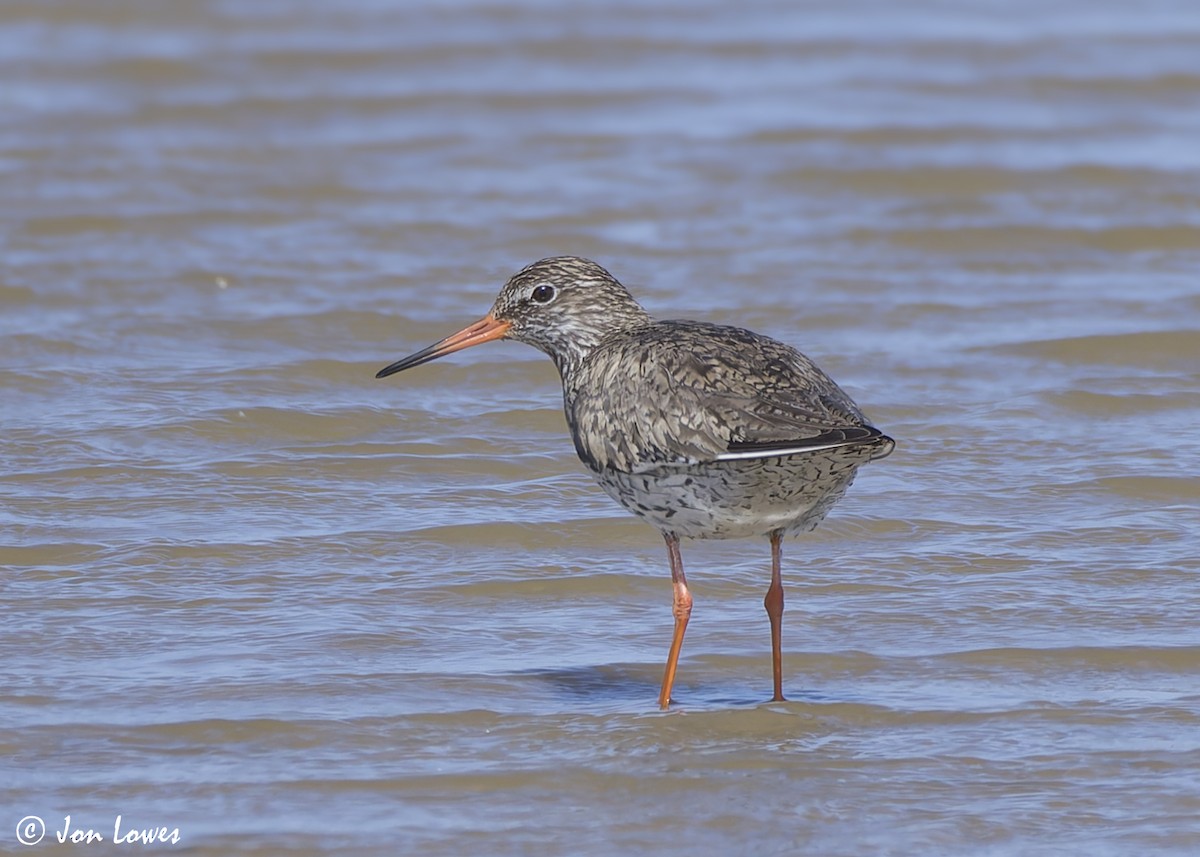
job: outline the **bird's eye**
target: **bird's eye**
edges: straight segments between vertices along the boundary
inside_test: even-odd
[[[531,299],[538,303],[545,304],[553,300],[556,295],[555,289],[551,286],[543,284],[534,288],[531,294]]]

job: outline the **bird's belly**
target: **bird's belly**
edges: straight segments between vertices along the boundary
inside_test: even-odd
[[[862,448],[844,448],[825,452],[783,457],[661,467],[635,474],[610,470],[595,474],[602,488],[625,508],[665,532],[692,538],[732,538],[764,536],[776,531],[792,533],[813,529],[852,483],[858,465],[869,458],[869,450]]]

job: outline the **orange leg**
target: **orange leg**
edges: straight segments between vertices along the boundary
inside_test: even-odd
[[[664,710],[668,708],[679,657],[687,624],[691,613],[693,600],[686,583],[679,547],[678,536],[668,533],[664,535],[667,546],[670,563],[673,588],[673,613],[675,620],[674,633],[664,673],[659,700],[660,708]]]
[[[781,552],[782,532],[776,531],[770,535],[772,555],[772,575],[771,582],[764,599],[764,605],[770,621],[771,631],[774,695],[771,701],[785,701],[782,691],[782,653],[781,630],[784,605],[784,593],[781,578]]]

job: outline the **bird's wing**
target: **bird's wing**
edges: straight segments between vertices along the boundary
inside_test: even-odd
[[[567,391],[568,416],[581,458],[595,469],[613,468],[630,472],[666,465],[793,454],[873,441],[883,435],[867,425],[865,418],[845,393],[806,357],[783,343],[742,330],[692,322],[666,322],[650,326],[645,332],[606,345],[585,363],[574,393]]]

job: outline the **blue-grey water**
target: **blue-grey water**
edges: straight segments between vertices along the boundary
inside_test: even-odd
[[[1192,855],[1200,850],[1200,10],[1190,2],[617,2],[608,4],[463,0],[449,3],[13,0],[0,6],[0,852],[29,854],[366,855]],[[790,702],[771,705],[765,592],[770,558],[766,542],[686,542],[682,550],[696,602],[670,713],[654,706],[672,623],[666,554],[658,534],[611,503],[581,469],[567,436],[554,366],[528,347],[496,343],[378,382],[374,371],[482,316],[505,278],[532,259],[568,252],[604,263],[656,314],[742,324],[799,346],[837,378],[899,446],[892,458],[869,465],[821,529],[785,545],[784,679]],[[113,842],[160,827],[179,844]]]

